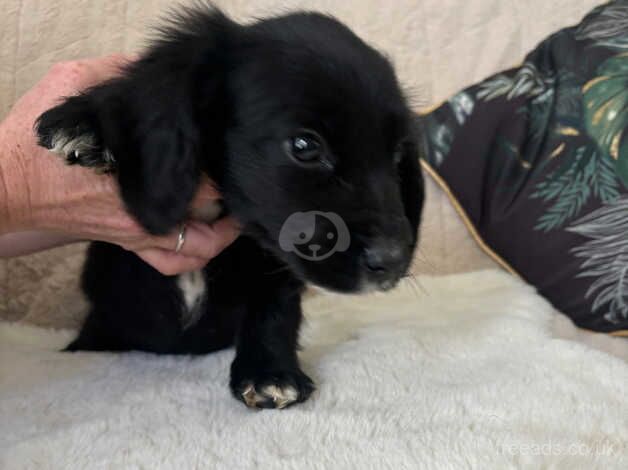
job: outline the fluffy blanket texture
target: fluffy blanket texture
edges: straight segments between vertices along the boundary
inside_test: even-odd
[[[227,384],[231,350],[199,358],[131,354],[58,353],[53,351],[71,338],[71,332],[56,332],[12,324],[0,324],[0,469],[166,468],[263,469],[342,469],[573,468],[628,469],[628,365],[621,360],[573,342],[553,338],[550,333],[552,308],[529,287],[505,274],[491,271],[439,278],[419,277],[419,285],[405,285],[390,294],[355,298],[321,294],[307,299],[302,356],[305,370],[317,381],[319,389],[307,403],[281,411],[250,411],[230,397]]]

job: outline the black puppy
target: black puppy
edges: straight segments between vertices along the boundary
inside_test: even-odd
[[[78,337],[68,350],[141,350],[159,353],[203,354],[236,344],[237,352],[231,370],[231,388],[235,396],[251,407],[282,407],[308,399],[314,384],[300,369],[296,352],[301,319],[300,294],[306,281],[343,293],[392,288],[407,271],[415,245],[423,198],[423,186],[418,163],[418,141],[411,114],[389,62],[335,19],[315,13],[295,13],[240,26],[209,6],[184,11],[161,30],[161,35],[137,62],[125,69],[122,76],[70,98],[41,116],[37,128],[40,145],[62,154],[67,162],[116,173],[125,206],[147,230],[158,235],[173,231],[182,223],[203,172],[215,181],[223,196],[224,209],[242,224],[244,234],[201,272],[171,277],[162,275],[131,253],[111,244],[92,243],[83,275],[83,288],[91,302],[91,311]]]

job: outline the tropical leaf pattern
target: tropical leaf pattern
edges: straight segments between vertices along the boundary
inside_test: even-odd
[[[628,127],[628,52],[614,56],[600,66],[598,76],[587,83],[584,88],[585,120],[587,131],[603,151],[609,154],[616,162],[617,172],[624,184],[628,186],[628,136],[626,131]],[[628,37],[628,30],[624,33]]]
[[[464,125],[473,112],[475,107],[475,102],[473,98],[469,93],[463,91],[450,98],[442,108],[446,109],[437,110],[438,116],[433,115],[424,119],[422,127],[428,139],[429,147],[428,155],[432,164],[437,168],[441,165],[446,155],[450,153],[455,136],[456,129]]]
[[[619,197],[619,186],[613,165],[610,159],[597,150],[586,146],[578,148],[575,152],[575,158],[566,162],[564,166],[549,174],[546,179],[537,184],[535,192],[530,195],[531,199],[540,199],[546,203],[552,202],[545,214],[540,217],[535,229],[547,232],[561,227],[568,221],[578,214],[592,196],[603,202],[611,202]]]
[[[422,118],[426,137],[426,157],[457,196],[483,238],[555,304],[582,326],[605,331],[628,328],[628,0],[614,0],[593,10],[578,26],[564,29],[552,35],[527,56],[522,66],[495,75],[458,93],[436,110]],[[551,260],[552,265],[544,266],[545,259]]]
[[[541,94],[545,92],[553,86],[553,78],[541,74],[534,63],[526,62],[514,75],[500,74],[480,84],[476,95],[478,99],[486,101],[492,100],[496,98],[503,97],[509,100],[522,96],[533,97]]]
[[[440,124],[432,120],[425,121],[424,130],[429,139],[429,150],[427,154],[429,157],[430,161],[435,167],[439,167],[443,162],[445,158],[450,152],[454,137],[452,127],[445,124]]]
[[[473,98],[467,93],[463,91],[457,94],[448,101],[452,109],[455,116],[456,120],[459,125],[464,125],[467,119],[473,112],[474,106],[475,104]]]
[[[593,298],[592,310],[595,312],[602,311],[605,319],[613,324],[628,319],[628,196],[623,196],[607,204],[574,222],[567,230],[578,234],[590,240],[570,251],[577,257],[585,260],[581,265],[582,271],[577,275],[581,278],[592,278],[593,281],[586,293],[586,298]]]
[[[596,45],[609,48],[628,49],[628,37],[626,33],[628,30],[628,2],[624,1],[617,1],[600,7],[592,12],[590,20],[584,22],[576,29],[575,38],[579,40],[592,40]]]

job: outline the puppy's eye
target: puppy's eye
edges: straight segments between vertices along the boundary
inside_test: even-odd
[[[322,137],[313,131],[307,130],[302,130],[296,135],[288,139],[284,143],[284,148],[287,154],[298,163],[308,165],[313,165],[322,164],[327,167],[332,167],[327,158],[327,149],[324,141]]]

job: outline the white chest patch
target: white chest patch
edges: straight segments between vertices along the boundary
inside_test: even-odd
[[[206,284],[203,272],[199,270],[179,275],[177,279],[178,286],[181,290],[182,296],[185,304],[182,312],[181,321],[184,330],[197,323],[203,312],[202,305],[206,295]]]

